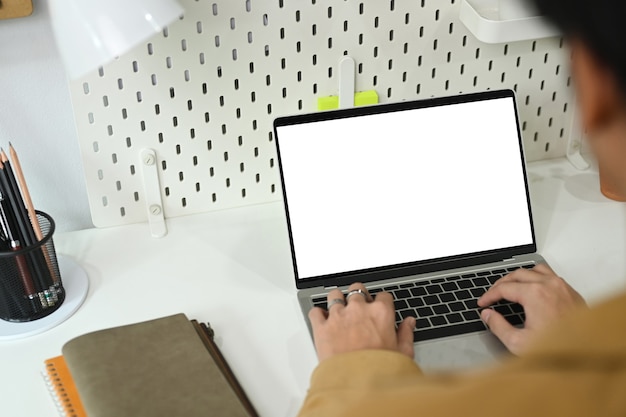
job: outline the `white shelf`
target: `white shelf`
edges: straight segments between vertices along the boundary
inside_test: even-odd
[[[559,36],[560,32],[542,16],[529,16],[528,11],[520,7],[509,10],[501,10],[500,4],[501,0],[462,0],[460,10],[460,19],[475,37],[480,41],[491,44],[513,42]]]

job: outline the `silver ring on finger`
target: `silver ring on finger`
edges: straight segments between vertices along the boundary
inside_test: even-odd
[[[334,299],[327,303],[327,311],[330,311],[330,308],[333,306],[337,304],[340,304],[344,306],[346,305],[346,300],[342,298],[336,298],[338,299]]]
[[[349,298],[354,295],[357,294],[362,295],[366,302],[368,299],[368,298],[365,292],[361,289],[356,289],[348,292],[346,296],[346,301],[349,301]]]

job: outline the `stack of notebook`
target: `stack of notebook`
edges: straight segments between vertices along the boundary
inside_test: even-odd
[[[211,415],[230,417],[254,417],[258,415],[213,340],[213,333],[211,328],[194,320],[189,321],[183,313],[154,320],[108,329],[82,335],[63,345],[62,355],[46,361],[45,377],[63,416],[72,417],[144,417],[174,416],[197,417]]]

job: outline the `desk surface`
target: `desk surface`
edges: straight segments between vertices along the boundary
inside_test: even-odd
[[[169,235],[161,239],[152,239],[146,224],[71,232],[55,236],[57,251],[74,259],[86,270],[90,281],[89,293],[82,307],[65,322],[47,332],[20,340],[1,342],[0,414],[8,416],[55,416],[56,411],[41,377],[44,359],[57,355],[66,341],[86,332],[182,312],[200,321],[209,321],[216,331],[217,342],[261,416],[293,416],[298,410],[306,392],[310,375],[317,362],[314,350],[296,300],[287,236],[280,203],[268,204],[168,220]],[[607,200],[599,193],[597,173],[577,171],[564,160],[536,162],[528,166],[537,239],[540,251],[559,274],[564,277],[593,304],[626,288],[626,205]]]

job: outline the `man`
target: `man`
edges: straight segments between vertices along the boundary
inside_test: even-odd
[[[424,376],[413,360],[412,331],[416,320],[408,318],[395,331],[392,295],[380,292],[374,301],[361,283],[353,284],[349,289],[362,291],[351,296],[347,304],[333,302],[328,312],[315,308],[309,313],[320,364],[313,374],[310,389],[299,416],[452,416],[457,415],[472,416],[626,416],[626,294],[591,310],[586,308],[583,299],[547,266],[541,265],[531,270],[518,270],[499,281],[478,300],[481,307],[487,307],[502,298],[523,304],[527,317],[524,329],[511,327],[499,313],[487,308],[480,314],[491,330],[517,357],[482,372],[459,375]],[[572,68],[584,124],[592,140],[592,146],[598,159],[603,193],[617,199],[626,198],[626,43],[626,2],[611,0],[535,0],[540,10],[562,28],[572,47]],[[328,294],[328,301],[343,299],[343,294],[337,289]]]

